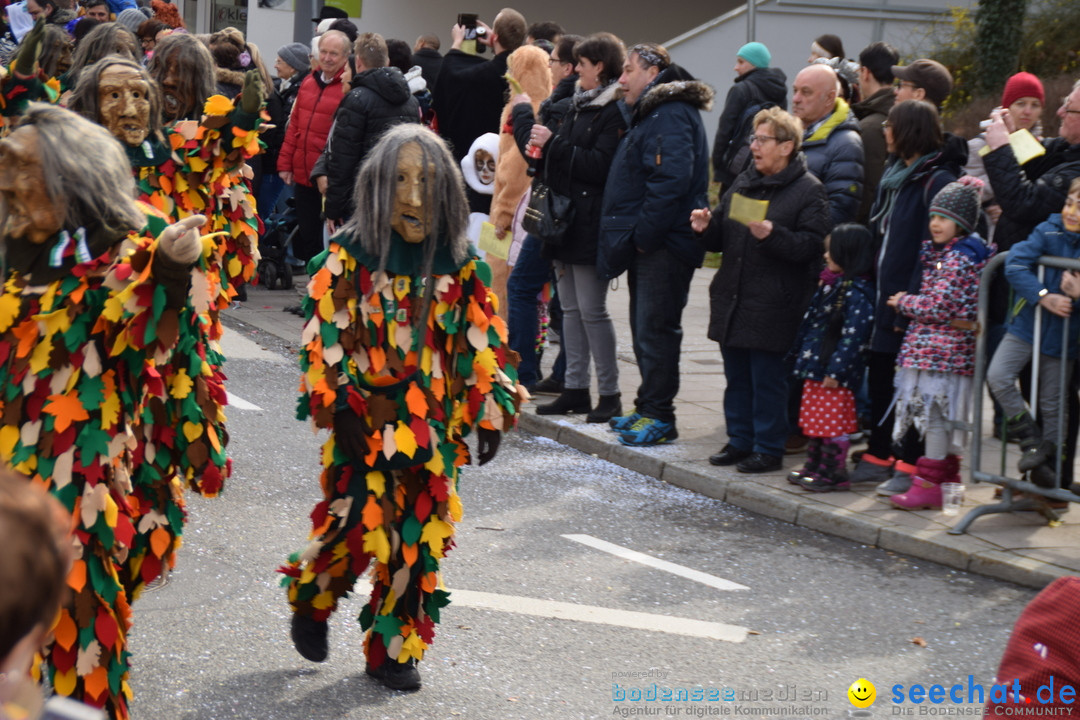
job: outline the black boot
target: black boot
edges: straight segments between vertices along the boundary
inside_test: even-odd
[[[538,406],[536,411],[538,415],[557,415],[580,414],[589,413],[592,409],[589,389],[565,389],[553,403]]]
[[[613,417],[622,415],[621,393],[617,393],[613,395],[601,395],[595,408],[587,414],[586,423],[606,423]]]
[[[310,617],[294,612],[291,621],[291,638],[296,649],[304,658],[314,662],[322,662],[326,660],[328,655],[328,623],[324,621],[317,621]]]
[[[414,660],[410,658],[406,663],[400,663],[392,658],[388,658],[377,668],[366,667],[366,673],[370,676],[377,679],[387,688],[397,690],[419,690],[421,686],[421,680],[419,672]]]
[[[1048,455],[1042,439],[1041,429],[1027,411],[1007,420],[1009,436],[1017,438],[1022,455],[1017,467],[1022,474],[1032,470],[1047,462]]]

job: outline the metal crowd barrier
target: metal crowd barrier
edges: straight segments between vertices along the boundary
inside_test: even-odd
[[[1041,514],[1052,524],[1060,521],[1060,513],[1048,505],[1049,500],[1080,503],[1080,497],[1064,488],[1044,488],[1024,479],[1007,476],[1006,457],[1004,438],[998,473],[988,472],[982,468],[982,416],[986,369],[990,360],[986,355],[986,333],[991,282],[994,272],[1005,263],[1008,254],[1004,252],[991,259],[984,268],[980,282],[978,306],[978,321],[980,330],[977,335],[973,386],[974,402],[971,435],[969,476],[972,483],[987,482],[1001,486],[1002,492],[999,502],[979,506],[969,511],[948,533],[961,535],[979,517],[990,514],[1033,509]],[[1037,419],[1038,407],[1038,387],[1043,309],[1037,306],[1031,366],[1032,370],[1031,395],[1028,402],[1031,414]],[[1080,260],[1043,255],[1038,262],[1040,280],[1047,267],[1059,269],[1080,271]],[[1062,451],[1068,424],[1063,416],[1055,441],[1058,449],[1055,467],[1058,484],[1062,483]],[[1061,389],[1060,408],[1063,415],[1068,411],[1067,393],[1071,390],[1065,381],[1068,361],[1061,363]],[[1066,345],[1070,319],[1066,317],[1062,330],[1062,347],[1067,351]]]

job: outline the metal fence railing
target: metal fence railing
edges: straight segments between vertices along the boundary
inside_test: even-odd
[[[978,517],[990,514],[1024,510],[1036,510],[1052,523],[1060,521],[1059,512],[1049,505],[1050,501],[1080,502],[1080,497],[1065,488],[1047,488],[1036,485],[1024,477],[1009,477],[1004,439],[996,474],[983,468],[982,451],[983,442],[982,427],[986,369],[988,365],[986,333],[991,282],[994,272],[1005,263],[1008,253],[1001,253],[989,261],[982,272],[979,294],[978,311],[979,332],[976,341],[975,372],[972,385],[976,394],[973,411],[970,454],[970,478],[972,483],[988,482],[1000,486],[1002,490],[999,501],[974,507],[950,530],[949,534],[963,534]],[[1063,477],[1062,456],[1068,424],[1064,416],[1068,408],[1067,394],[1071,386],[1066,382],[1069,322],[1066,317],[1062,330],[1061,396],[1059,407],[1063,417],[1058,424],[1058,437],[1054,439],[1057,448],[1055,469],[1059,487]],[[1031,390],[1029,400],[1030,413],[1037,419],[1043,309],[1037,306],[1031,368]],[[1038,261],[1040,280],[1046,268],[1080,271],[1080,260],[1043,255]]]

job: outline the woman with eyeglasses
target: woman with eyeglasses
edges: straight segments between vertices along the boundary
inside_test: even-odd
[[[824,252],[824,239],[831,226],[827,195],[821,182],[808,171],[805,157],[800,151],[804,127],[799,119],[776,106],[759,112],[754,118],[752,135],[747,138],[754,164],[739,174],[715,211],[701,209],[691,212],[691,227],[700,234],[705,250],[723,252],[723,261],[710,286],[710,317],[708,337],[720,344],[727,384],[723,404],[729,442],[708,461],[717,466],[735,466],[740,473],[762,473],[779,471],[789,430],[787,415],[788,381],[791,369],[786,358],[793,344],[804,312],[813,293]],[[763,220],[740,217],[737,204],[748,200],[763,216]]]
[[[528,112],[514,112],[514,134],[526,154],[531,146],[540,150],[534,182],[544,181],[553,191],[569,197],[575,213],[564,238],[541,238],[541,253],[554,261],[558,292],[563,311],[562,340],[567,356],[563,391],[553,402],[537,407],[538,415],[586,414],[586,423],[604,423],[622,414],[614,326],[606,307],[608,282],[598,275],[596,266],[603,191],[616,149],[627,125],[618,104],[623,92],[618,81],[626,57],[622,41],[609,33],[598,33],[585,38],[572,49],[578,78],[575,92],[559,125],[532,122]],[[595,367],[599,396],[594,408],[590,390],[590,359]]]
[[[930,238],[929,221],[930,203],[938,192],[960,175],[965,159],[966,143],[946,143],[937,109],[932,103],[922,100],[905,100],[894,105],[883,125],[889,159],[882,177],[871,213],[870,226],[879,247],[876,259],[876,301],[874,325],[867,364],[872,427],[868,447],[851,477],[851,482],[878,482],[877,493],[886,496],[901,494],[909,490],[917,461],[923,454],[923,445],[915,431],[909,431],[894,457],[892,437],[894,418],[891,410],[896,363],[908,321],[886,304],[894,293],[917,290],[919,255],[923,240]]]

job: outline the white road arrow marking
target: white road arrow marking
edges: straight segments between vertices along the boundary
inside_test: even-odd
[[[608,553],[624,559],[671,573],[724,591],[749,590],[749,587],[725,579],[650,556],[639,552],[586,535],[569,534],[562,537]]]

